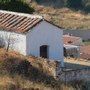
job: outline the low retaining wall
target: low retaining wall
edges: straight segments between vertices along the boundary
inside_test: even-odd
[[[90,80],[90,69],[84,69],[70,70],[71,69],[68,70],[67,68],[63,68],[61,67],[61,63],[57,61],[45,59],[43,58],[36,58],[34,57],[32,58],[33,57],[29,58],[29,60],[33,66],[37,68],[46,74],[54,77],[55,79],[63,81],[68,81],[66,82],[74,80],[80,80],[85,79],[86,81],[86,79]]]
[[[58,80],[65,81],[66,82],[76,80],[89,80],[90,82],[90,69],[81,69],[73,70],[69,70],[65,69],[67,70],[63,70],[60,72],[59,73],[57,69],[57,76]]]

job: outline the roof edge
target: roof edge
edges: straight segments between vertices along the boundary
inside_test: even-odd
[[[66,28],[61,27],[58,25],[54,24],[54,23],[49,21],[45,19],[43,20],[59,28],[64,30]]]
[[[43,16],[34,14],[30,14],[18,12],[8,11],[4,10],[0,10],[1,13],[5,13],[17,15],[22,16],[33,18],[38,18],[43,19]]]

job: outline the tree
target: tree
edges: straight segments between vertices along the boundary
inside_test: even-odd
[[[34,9],[27,4],[24,0],[0,0],[0,9],[5,10],[13,11],[18,12],[29,13],[33,13],[34,11]]]
[[[82,0],[67,0],[66,5],[67,6],[71,8],[78,9],[76,8],[80,8],[84,5],[82,5]]]

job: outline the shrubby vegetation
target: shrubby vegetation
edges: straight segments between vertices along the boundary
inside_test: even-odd
[[[77,10],[81,10],[80,9],[86,12],[90,12],[90,1],[88,0],[67,0],[66,5],[67,7],[72,8]]]
[[[29,13],[33,13],[34,11],[34,9],[27,4],[24,0],[0,0],[0,9],[5,10],[13,11],[20,12]]]
[[[66,86],[63,82],[55,80],[53,77],[48,75],[41,70],[32,65],[32,63],[27,60],[26,57],[25,57],[14,52],[7,52],[3,49],[0,49],[0,90],[82,90],[82,89],[81,85],[82,87],[83,82],[81,81],[72,81],[70,84],[69,82]],[[35,65],[38,65],[36,64],[38,63],[34,62]],[[79,89],[80,87],[81,89]]]
[[[90,12],[90,1],[88,0],[67,0],[66,5],[67,7],[77,9],[77,10],[80,9],[87,12]]]
[[[31,0],[33,1],[37,1],[35,2],[45,5],[47,5],[43,3],[47,3],[48,4],[49,2],[49,7],[51,2],[51,4],[54,4],[52,5],[51,6],[57,7],[61,7],[62,3],[63,5],[63,7],[67,7],[77,10],[82,10],[88,12],[90,12],[90,0],[59,0],[61,1],[55,0]]]
[[[59,0],[61,1],[55,0],[32,0],[32,1],[36,1],[38,4],[49,5],[49,7],[51,3],[51,6],[58,7],[62,7],[60,6],[67,7],[77,10],[81,10],[86,12],[90,12],[90,0]],[[34,12],[34,9],[30,7],[27,3],[27,1],[29,1],[31,0],[0,0],[0,9],[2,9],[14,11],[21,12],[30,13]]]
[[[67,7],[74,8],[82,8],[83,7],[82,2],[82,0],[67,0],[66,5]]]

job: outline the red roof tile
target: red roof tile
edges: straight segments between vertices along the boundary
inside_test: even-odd
[[[28,15],[21,15],[16,13],[15,15],[15,13],[11,13],[4,11],[0,11],[0,28],[4,30],[11,31],[19,33],[24,33],[28,31],[38,23],[43,20],[42,19],[42,18],[35,16],[37,17],[30,17],[28,13]]]

